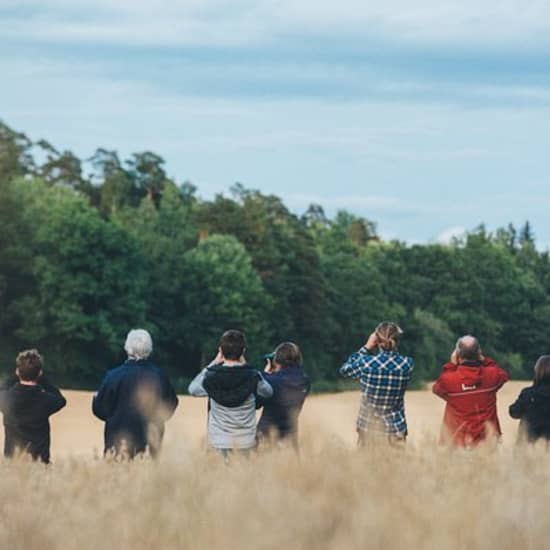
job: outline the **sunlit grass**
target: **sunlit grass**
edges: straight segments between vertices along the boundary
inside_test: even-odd
[[[550,496],[550,471],[545,446],[516,450],[512,447],[472,452],[449,452],[438,447],[430,435],[401,452],[385,449],[355,451],[330,439],[320,440],[313,430],[304,433],[300,460],[289,450],[271,452],[244,459],[237,458],[227,467],[217,455],[195,450],[168,449],[157,463],[142,459],[129,463],[117,463],[91,458],[62,458],[49,468],[23,460],[0,463],[0,549],[170,549],[174,548],[261,549],[283,548],[300,549],[547,549],[549,529],[546,518]]]

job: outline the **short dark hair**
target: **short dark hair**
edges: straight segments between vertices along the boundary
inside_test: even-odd
[[[302,358],[302,354],[299,347],[295,344],[291,342],[284,342],[277,346],[274,353],[273,361],[284,368],[288,367],[301,365],[303,360]]]
[[[465,361],[474,361],[479,360],[481,352],[481,348],[479,343],[477,339],[469,334],[458,339],[456,346],[456,349],[461,359]]]
[[[542,355],[537,361],[534,367],[534,384],[550,383],[550,355]]]
[[[245,335],[241,331],[235,330],[227,330],[222,336],[220,340],[220,347],[224,358],[231,360],[238,360],[243,354],[247,346]]]
[[[16,359],[16,365],[19,377],[25,381],[36,381],[39,377],[41,373],[43,365],[43,358],[36,349],[31,349],[29,350],[25,350],[19,353]]]

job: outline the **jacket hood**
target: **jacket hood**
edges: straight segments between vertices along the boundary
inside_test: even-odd
[[[203,382],[203,386],[209,396],[221,405],[228,407],[236,407],[241,405],[252,394],[256,395],[257,384],[260,376],[257,370],[248,365],[234,366],[215,365],[207,369]]]
[[[473,363],[471,364],[462,364],[458,366],[457,371],[461,379],[464,390],[468,389],[472,389],[480,384],[482,380],[482,366],[478,364]]]

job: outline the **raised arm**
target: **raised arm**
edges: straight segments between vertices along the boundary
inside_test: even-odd
[[[206,391],[203,386],[203,383],[207,368],[203,368],[190,383],[188,389],[188,393],[193,396],[198,397],[207,397],[208,395]]]
[[[526,411],[527,405],[529,401],[528,388],[521,391],[517,399],[514,403],[510,405],[509,409],[509,413],[512,418],[517,419],[521,419],[524,415]]]
[[[441,398],[445,400],[448,394],[448,390],[446,389],[445,378],[443,373],[436,381],[432,387],[432,392]]]
[[[47,396],[47,414],[49,415],[53,414],[57,412],[61,409],[66,406],[66,400],[59,389],[48,380],[46,376],[42,375],[39,379],[38,382],[44,391]]]
[[[257,385],[257,394],[260,398],[267,399],[273,396],[273,389],[270,383],[264,378],[262,374],[258,372],[259,378]]]
[[[366,346],[362,346],[358,351],[351,354],[339,370],[340,375],[347,378],[360,378],[364,368],[368,364],[372,356]]]

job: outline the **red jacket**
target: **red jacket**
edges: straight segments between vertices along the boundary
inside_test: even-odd
[[[475,445],[490,435],[500,436],[501,431],[497,413],[497,406],[496,393],[509,378],[508,373],[499,367],[495,361],[486,357],[483,362],[479,361],[469,361],[456,365],[448,363],[443,366],[443,371],[432,388],[434,393],[446,401],[444,417],[441,433],[441,441],[445,443],[453,443],[459,446],[468,446]]]

